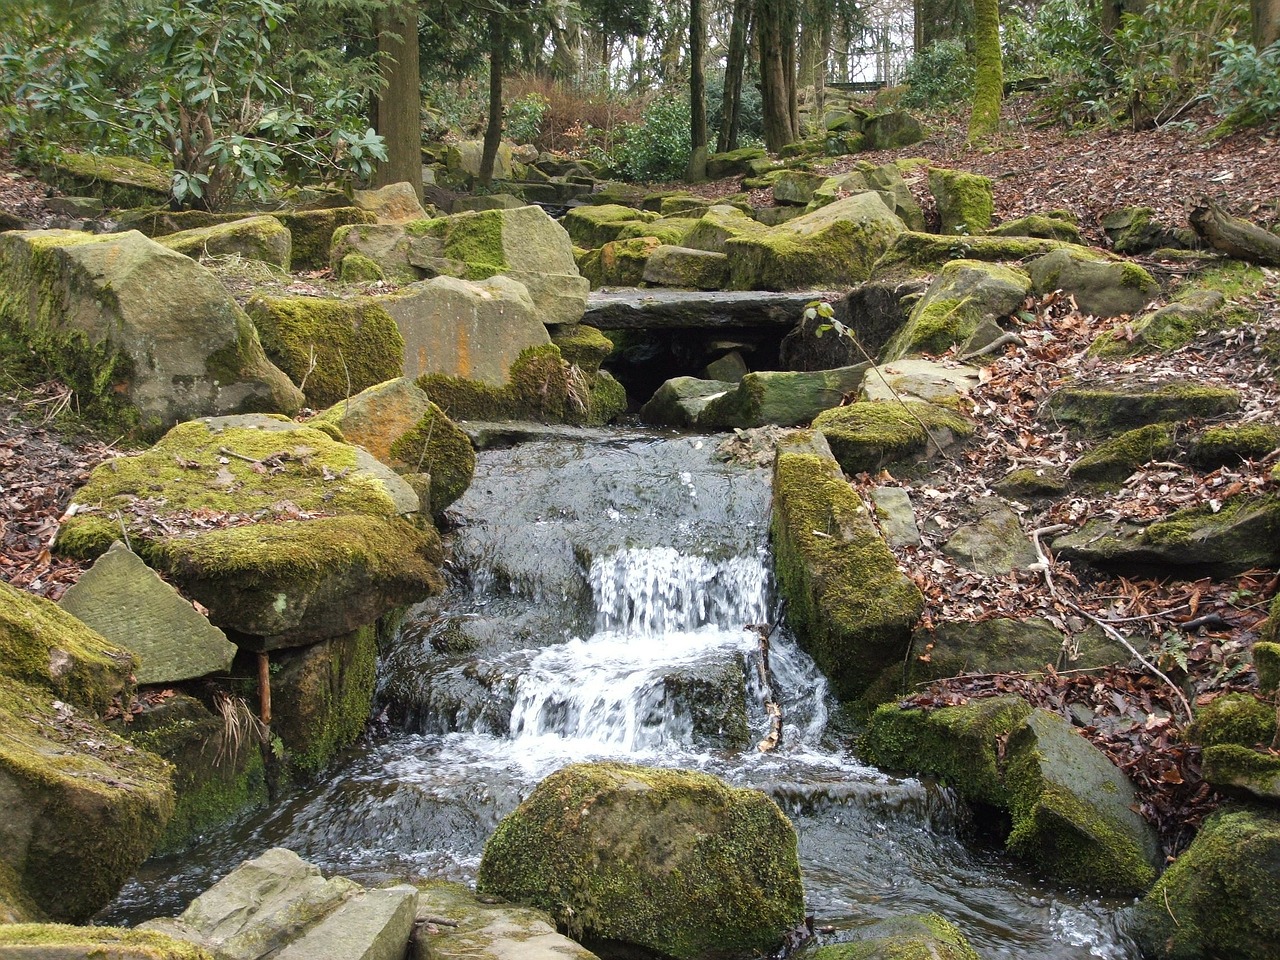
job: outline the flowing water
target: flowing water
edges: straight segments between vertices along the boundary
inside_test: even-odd
[[[944,790],[891,777],[859,762],[821,676],[783,628],[769,640],[768,671],[762,670],[760,632],[749,627],[773,622],[778,612],[767,546],[769,471],[721,463],[714,456],[715,439],[583,431],[480,454],[473,487],[452,509],[457,521],[448,594],[414,608],[382,665],[373,731],[323,782],[209,836],[183,854],[151,860],[100,919],[119,923],[172,913],[241,860],[274,845],[286,845],[325,870],[372,883],[418,876],[472,880],[486,836],[540,779],[566,763],[602,758],[697,769],[770,793],[789,814],[798,831],[808,907],[818,925],[841,931],[884,917],[934,909],[958,925],[985,958],[1134,959],[1139,954],[1114,921],[1118,903],[1092,900],[1036,882],[1005,857],[969,842],[965,817]],[[770,692],[784,712],[781,747],[767,754],[754,747],[771,729],[763,703]]]

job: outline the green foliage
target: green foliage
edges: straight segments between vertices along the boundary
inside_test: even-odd
[[[647,105],[640,123],[626,126],[620,133],[620,141],[609,155],[610,165],[626,180],[637,181],[674,180],[684,175],[691,154],[690,111],[687,97],[671,96],[660,96]]]
[[[908,88],[901,101],[902,105],[908,107],[938,107],[969,100],[972,95],[974,79],[974,61],[959,39],[937,40],[911,59],[905,67],[904,82]]]
[[[1235,124],[1246,125],[1270,121],[1280,116],[1280,41],[1259,52],[1250,42],[1227,38],[1218,43],[1214,54],[1218,67],[1209,90],[1217,112]]]
[[[374,81],[371,63],[355,62],[328,70],[341,59],[312,49],[317,38],[295,36],[288,27],[298,12],[293,4],[279,0],[207,0],[203,2],[100,5],[101,19],[89,19],[81,29],[70,26],[41,28],[37,19],[26,20],[27,34],[9,37],[0,47],[0,113],[11,139],[24,148],[52,142],[98,152],[130,154],[152,162],[163,157],[173,162],[172,198],[179,205],[215,209],[242,195],[266,196],[280,176],[366,177],[385,153],[381,140],[359,117]],[[33,14],[49,5],[38,1],[25,4]]]
[[[550,101],[540,93],[531,92],[511,102],[505,109],[504,129],[505,135],[521,144],[531,144],[537,141],[544,117],[550,105]]]
[[[738,146],[743,147],[764,145],[763,104],[759,87],[748,79],[741,86],[738,119]],[[708,70],[706,79],[707,124],[713,140],[722,123],[725,70]]]

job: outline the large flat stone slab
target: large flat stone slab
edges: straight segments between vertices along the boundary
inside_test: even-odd
[[[422,920],[419,956],[428,957],[432,960],[595,960],[596,955],[578,943],[558,933],[547,914],[534,908],[480,902],[470,890],[461,884],[446,882],[431,882],[420,889],[419,914]]]
[[[594,291],[589,295],[583,322],[604,330],[633,329],[669,329],[715,327],[791,327],[799,323],[806,306],[811,302],[831,295],[820,291],[794,292],[711,292],[634,289],[636,290]]]

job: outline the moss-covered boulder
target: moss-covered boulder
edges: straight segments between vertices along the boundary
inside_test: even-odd
[[[788,603],[788,616],[798,639],[831,681],[833,692],[845,701],[859,696],[891,663],[900,663],[924,604],[920,591],[901,571],[857,494],[850,488],[820,434],[805,432],[779,446],[774,468],[772,532],[780,590]]]
[[[167,204],[170,198],[172,171],[128,157],[98,155],[85,153],[65,153],[52,163],[46,173],[48,180],[70,195],[98,197],[111,207],[136,207],[159,203]]]
[[[258,216],[206,227],[168,234],[157,240],[161,245],[192,258],[233,256],[264,262],[288,271],[291,266],[292,236],[282,222],[274,216]]]
[[[851,475],[864,472],[873,472],[891,463],[927,458],[973,432],[972,424],[951,410],[931,403],[885,400],[853,403],[822,411],[812,422],[812,427],[824,435],[834,456],[844,472]]]
[[[1177,300],[1099,335],[1090,346],[1090,353],[1106,357],[1128,356],[1170,351],[1187,344],[1200,332],[1219,322],[1216,317],[1224,303],[1224,294],[1215,290],[1191,290]]]
[[[618,240],[652,237],[659,239],[664,245],[683,246],[685,239],[698,221],[694,214],[661,218],[647,223],[637,222],[626,226],[619,232]]]
[[[94,558],[127,534],[135,552],[209,609],[210,620],[225,631],[236,631],[239,645],[259,649],[303,645],[359,629],[396,606],[419,600],[440,587],[436,532],[400,516],[418,508],[420,498],[403,480],[361,448],[338,442],[322,431],[280,418],[252,416],[188,422],[175,428],[145,453],[112,461],[98,468],[74,497],[77,513],[62,526],[55,548],[73,557]]]
[[[599,372],[601,365],[613,350],[613,342],[595,327],[584,324],[576,324],[548,328],[553,343],[559,350],[566,363],[575,366],[587,376],[593,376]]]
[[[1240,394],[1233,389],[1184,380],[1156,382],[1134,377],[1114,377],[1104,382],[1074,382],[1055,391],[1045,400],[1040,416],[1089,436],[1114,436],[1141,426],[1221,416],[1235,411],[1241,404]]]
[[[872,115],[863,121],[861,132],[863,137],[861,149],[868,150],[889,150],[902,148],[919,142],[925,138],[925,129],[915,117],[903,110],[891,110]]]
[[[579,939],[613,941],[679,960],[729,957],[768,952],[780,943],[784,932],[803,917],[803,897],[794,830],[774,802],[761,792],[730,787],[707,774],[653,769],[623,764],[574,764],[549,776],[497,829],[485,845],[476,889],[544,909]]]
[[[730,265],[730,288],[746,290],[787,290],[849,286],[868,279],[873,265],[906,226],[875,193],[861,193],[835,202],[775,227],[726,240],[724,246]]]
[[[744,147],[733,151],[710,154],[707,159],[707,177],[714,180],[734,176],[738,176],[753,172],[750,164],[754,161],[767,160],[765,149],[754,147]]]
[[[935,273],[952,260],[961,259],[976,260],[990,263],[1021,260],[1042,255],[1065,245],[1060,241],[1038,238],[987,236],[940,236],[921,232],[909,231],[898,236],[890,247],[874,266],[872,278],[876,280],[895,281]]]
[[[405,343],[397,324],[378,301],[367,298],[343,300],[314,297],[272,297],[259,295],[245,305],[268,357],[304,390],[309,406],[319,409],[399,375],[404,365]]]
[[[33,960],[78,960],[92,958],[104,960],[215,960],[214,954],[202,948],[153,931],[143,931],[112,927],[98,927],[28,923],[0,926],[0,954]]]
[[[1169,428],[1162,424],[1150,424],[1120,434],[1103,442],[1073,463],[1068,472],[1072,479],[1093,483],[1118,484],[1144,464],[1152,460],[1165,458],[1174,446],[1174,438]]]
[[[1280,883],[1280,812],[1228,808],[1207,820],[1191,845],[1162,876],[1135,911],[1131,930],[1146,956],[1163,960],[1190,960],[1203,957],[1229,957],[1244,960],[1271,960],[1280,939],[1280,900],[1275,893]]]
[[[888,919],[857,928],[851,932],[852,940],[818,947],[810,955],[813,960],[926,960],[980,960],[979,956],[958,929],[938,914],[931,913]]]
[[[1028,268],[1037,293],[1044,294],[1059,290],[1074,297],[1077,304],[1083,312],[1101,317],[1112,317],[1138,314],[1159,292],[1159,286],[1149,272],[1136,264],[1118,260],[1103,259],[1081,248],[1063,248],[1051,252],[1031,263]]]
[[[948,262],[912,310],[907,322],[884,348],[883,360],[893,361],[914,353],[925,352],[939,354],[967,340],[984,320],[997,321],[1009,315],[1021,305],[1031,288],[1031,279],[1017,268],[965,259]]]
[[[681,241],[682,245],[689,248],[721,253],[725,253],[725,244],[731,239],[760,234],[769,228],[737,207],[722,204],[718,204],[709,208],[694,224]]]
[[[637,286],[642,282],[646,265],[649,258],[663,242],[656,237],[647,236],[609,242],[597,249],[585,251],[576,259],[581,275],[587,279],[593,289],[609,286]]]
[[[342,227],[359,224],[372,224],[377,222],[377,214],[372,211],[350,206],[341,206],[326,209],[281,211],[274,214],[289,230],[292,240],[291,258],[293,271],[322,269],[329,265],[331,245],[337,230]]]
[[[942,236],[975,235],[984,233],[990,228],[994,209],[994,203],[991,179],[984,176],[951,170],[935,168],[929,170],[928,181],[930,190],[936,201],[940,222],[939,231]]]
[[[1257,749],[1237,744],[1221,744],[1205,748],[1202,754],[1202,774],[1206,781],[1223,792],[1249,797],[1275,805],[1280,803],[1280,757],[1268,749]]]
[[[815,192],[827,180],[827,176],[802,170],[781,170],[771,180],[771,192],[776,203],[788,205],[805,206],[812,200]]]
[[[352,197],[352,206],[374,213],[379,222],[392,223],[423,220],[429,217],[421,202],[420,189],[415,189],[414,185],[408,182],[401,182],[372,189],[354,191]]]
[[[294,412],[301,406],[301,393],[266,359],[251,322],[213,275],[188,258],[136,233],[97,236],[69,231],[35,231],[0,234],[0,272],[6,279],[0,290],[0,349],[13,352],[16,367],[35,379],[58,378],[74,391],[78,409],[91,417],[128,428],[152,431],[191,417],[249,411]]]
[[[644,283],[655,286],[712,290],[718,290],[726,285],[729,273],[727,255],[712,252],[662,244],[654,249],[646,262],[642,277]]]
[[[1139,206],[1128,206],[1111,211],[1102,217],[1101,225],[1111,243],[1111,248],[1118,254],[1131,255],[1145,253],[1162,248],[1175,248],[1184,246],[1176,231],[1158,221],[1154,208]]]
[[[764,371],[748,373],[728,392],[710,399],[699,415],[698,426],[704,429],[726,429],[758,427],[767,425],[796,426],[808,424],[821,412],[838,405],[845,396],[857,390],[868,368],[867,363],[829,370],[806,372],[780,371]]]
[[[411,479],[427,474],[427,489],[430,513],[437,516],[462,495],[470,484],[475,468],[475,454],[468,436],[409,378],[399,378],[373,386],[323,412],[313,423],[334,425],[346,441],[363,447],[379,460]]]
[[[685,376],[667,380],[639,410],[639,415],[643,422],[689,429],[697,426],[703,411],[712,400],[725,395],[736,388],[735,382]]]
[[[568,211],[560,222],[574,244],[584,248],[598,248],[611,241],[618,239],[624,227],[648,223],[660,218],[658,214],[640,210],[614,203],[578,206]]]
[[[1227,693],[1216,697],[1196,709],[1194,719],[1186,732],[1186,739],[1206,747],[1228,744],[1251,746],[1270,743],[1276,732],[1276,712],[1273,704],[1264,703],[1249,693]]]
[[[827,178],[814,192],[808,206],[809,210],[831,203],[846,196],[869,190],[877,192],[888,208],[903,220],[910,230],[925,230],[924,214],[896,164],[885,164],[878,167],[866,161],[858,161],[854,170]]]
[[[473,180],[480,176],[484,149],[484,140],[465,140],[445,146],[443,157],[446,168],[450,174]],[[500,142],[494,157],[491,175],[493,180],[504,181],[513,179],[513,148],[510,142]]]
[[[1034,237],[1051,239],[1079,245],[1084,242],[1077,224],[1055,217],[1040,215],[1030,215],[1003,223],[989,231],[989,235],[1009,237]]]
[[[1155,568],[1204,575],[1229,575],[1257,567],[1280,566],[1280,500],[1273,496],[1240,496],[1225,502],[1216,513],[1210,506],[1184,509],[1146,526],[1100,519],[1088,521],[1079,530],[1053,540],[1054,552],[1063,559],[1079,559],[1105,569],[1128,570]]]
[[[1247,460],[1261,460],[1280,446],[1280,425],[1260,423],[1210,427],[1199,434],[1193,441],[1190,454],[1191,460],[1197,465],[1210,470],[1223,466],[1234,467]]]
[[[1259,691],[1265,696],[1272,696],[1280,693],[1280,599],[1273,598],[1268,618],[1260,628],[1260,639],[1254,644],[1252,653]]]
[[[1022,500],[1052,499],[1063,495],[1069,490],[1065,472],[1059,468],[1051,467],[1018,468],[1011,471],[991,486],[995,491],[1008,498]]]
[[[942,547],[943,553],[961,565],[988,576],[1005,576],[1015,571],[1024,571],[1038,561],[1037,553],[1022,528],[1020,517],[1014,509],[998,497],[992,496],[974,500],[962,508],[960,523],[946,535]]]

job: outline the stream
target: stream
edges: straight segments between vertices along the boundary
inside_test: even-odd
[[[1037,881],[999,851],[974,842],[963,811],[943,788],[887,775],[858,761],[851,729],[827,694],[825,681],[783,626],[770,640],[769,675],[784,718],[781,746],[770,754],[754,749],[769,730],[758,632],[747,628],[779,617],[768,546],[769,470],[719,462],[715,438],[610,430],[565,430],[509,448],[481,452],[470,491],[455,505],[448,592],[412,609],[382,664],[371,732],[320,781],[208,835],[180,854],[149,860],[97,921],[128,924],[176,912],[239,862],[273,846],[287,846],[325,870],[369,884],[435,876],[473,882],[485,839],[539,780],[565,763],[602,758],[697,769],[770,793],[796,826],[809,914],[837,932],[889,916],[933,910],[957,924],[984,959],[1135,960],[1140,956],[1117,920],[1121,902],[1092,899]]]

